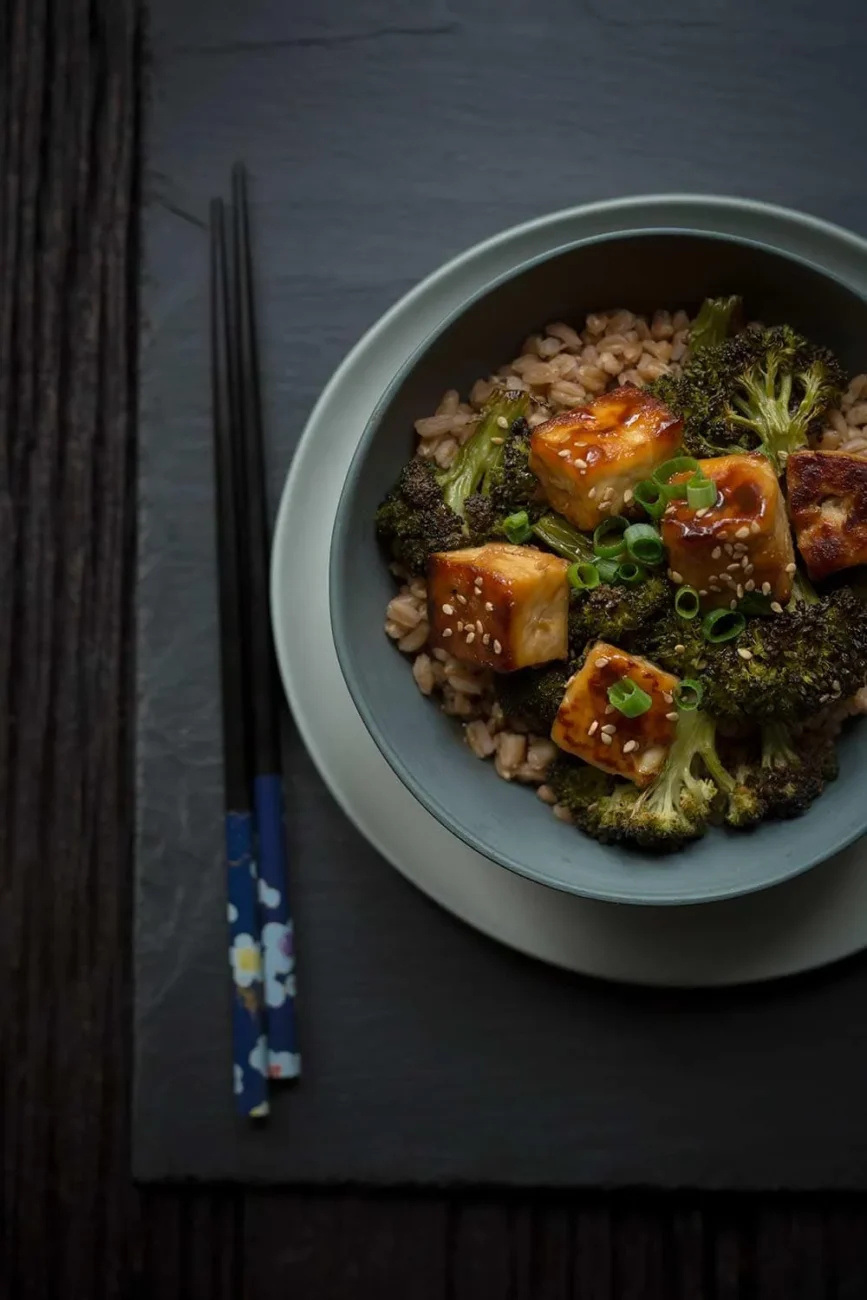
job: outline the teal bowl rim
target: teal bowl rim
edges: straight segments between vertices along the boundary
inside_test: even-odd
[[[838,285],[867,305],[867,295],[815,261],[768,242],[701,227],[667,225],[624,228],[558,244],[553,249],[525,260],[491,280],[442,318],[397,370],[368,418],[347,470],[332,529],[329,558],[329,610],[332,635],[340,669],[356,710],[384,759],[413,797],[451,833],[491,862],[518,875],[555,890],[608,903],[641,906],[691,906],[724,901],[772,888],[815,868],[862,837],[867,828],[830,839],[827,851],[798,867],[790,867],[749,884],[659,897],[613,888],[605,890],[569,883],[493,850],[470,829],[456,822],[448,810],[417,781],[412,771],[386,739],[355,678],[351,647],[343,633],[340,611],[338,571],[347,518],[346,503],[369,446],[384,414],[402,384],[428,350],[468,309],[514,278],[576,249],[638,237],[693,236],[754,248],[801,266]],[[867,254],[867,243],[840,227],[840,232]],[[727,198],[726,203],[749,211],[755,204]],[[545,223],[545,215],[526,225]],[[802,215],[790,209],[779,209],[797,217]],[[689,853],[688,846],[677,856],[679,860]],[[629,200],[638,207],[640,198]],[[473,249],[460,256],[469,258]],[[700,200],[706,196],[688,196]]]

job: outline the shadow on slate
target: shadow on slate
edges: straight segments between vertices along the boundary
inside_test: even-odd
[[[738,995],[666,995],[610,988],[532,964],[469,931],[414,891],[370,849],[336,809],[295,735],[288,737],[286,758],[305,1079],[259,1134],[238,1125],[232,1111],[222,845],[213,516],[207,356],[207,199],[225,185],[232,160],[245,156],[253,181],[272,507],[306,415],[329,374],[362,332],[413,282],[468,244],[539,212],[620,193],[677,190],[750,194],[862,226],[867,184],[850,162],[859,155],[862,84],[853,70],[867,52],[867,9],[843,0],[824,6],[706,2],[684,21],[672,0],[648,10],[633,0],[601,4],[436,1],[410,20],[398,0],[330,0],[302,17],[276,0],[248,4],[154,1],[152,90],[147,142],[140,477],[137,967],[134,1161],[139,1178],[264,1181],[801,1188],[864,1186],[867,1157],[862,1081],[867,1073],[867,969],[861,961],[811,979]]]

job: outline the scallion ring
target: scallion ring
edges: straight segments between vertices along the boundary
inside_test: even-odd
[[[518,545],[527,541],[532,535],[532,531],[527,510],[522,510],[508,516],[503,522],[503,530],[508,541],[513,544]]]
[[[678,709],[683,712],[694,711],[700,706],[703,696],[704,690],[701,682],[695,679],[682,679],[675,690],[675,702]]]
[[[721,644],[737,638],[745,628],[746,622],[744,615],[737,610],[718,609],[706,614],[702,624],[702,633],[706,641],[712,644]]]
[[[687,484],[687,503],[689,508],[695,511],[708,508],[716,504],[717,496],[717,487],[715,482],[702,475],[696,474]]]
[[[637,484],[633,492],[634,500],[653,518],[660,518],[664,512],[666,505],[666,500],[661,486],[652,479],[647,479]]]
[[[591,590],[600,585],[600,575],[596,565],[584,562],[578,562],[571,565],[567,571],[567,578],[571,586],[577,590]]]
[[[607,692],[609,701],[613,707],[626,717],[631,718],[636,718],[647,712],[652,707],[652,699],[650,695],[639,687],[632,679],[625,677],[616,682],[609,687]]]
[[[682,620],[691,621],[698,615],[700,608],[700,599],[698,591],[693,587],[683,584],[677,591],[674,602],[675,611]]]
[[[672,479],[679,475],[689,473],[694,474],[699,468],[699,462],[694,457],[686,456],[673,458],[662,465],[654,472],[653,480],[659,487],[666,502],[677,499],[684,499],[687,495],[687,489],[686,480],[673,484]]]
[[[625,531],[624,538],[628,555],[636,562],[648,565],[657,565],[663,561],[665,552],[660,534],[653,525],[644,523],[631,524]]]
[[[593,546],[595,554],[604,559],[617,559],[625,552],[625,535],[629,527],[629,521],[621,516],[613,516],[602,521],[595,530],[593,536]]]
[[[601,582],[607,584],[614,582],[616,580],[619,567],[617,561],[609,559],[600,559],[596,562],[596,566],[599,576]]]
[[[627,560],[619,565],[617,573],[617,580],[626,585],[637,585],[643,582],[647,576],[644,567],[631,560]]]

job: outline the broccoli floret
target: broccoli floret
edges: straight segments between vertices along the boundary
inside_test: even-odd
[[[756,724],[776,720],[789,723],[805,719],[831,701],[855,693],[867,680],[867,604],[846,587],[809,600],[797,599],[784,613],[765,618],[751,618],[737,640],[716,645],[706,643],[696,620],[688,624],[671,614],[638,638],[641,651],[678,676],[700,678],[704,688],[704,707],[718,719],[739,724]]]
[[[758,762],[743,764],[736,773],[736,787],[730,799],[726,819],[729,824],[738,827],[753,825],[764,819],[787,819],[800,816],[823,791],[827,783],[837,776],[837,761],[833,743],[829,739],[816,736],[793,738],[790,729],[780,722],[768,722],[761,729],[761,754]]]
[[[569,638],[570,652],[576,656],[588,641],[601,639],[630,650],[633,639],[645,629],[654,628],[657,619],[671,606],[671,591],[665,579],[656,574],[650,574],[643,582],[633,586],[603,584],[587,592],[574,591],[571,595],[569,621]]]
[[[430,553],[456,549],[467,542],[463,520],[446,504],[432,465],[427,461],[416,458],[404,467],[396,485],[381,504],[376,515],[376,532],[380,540],[389,547],[393,555],[413,573],[424,573]]]
[[[505,437],[500,464],[490,477],[490,501],[496,518],[500,520],[520,511],[526,511],[530,522],[534,521],[546,510],[546,504],[539,480],[529,467],[530,441],[530,430],[526,419],[522,416],[513,422]]]
[[[738,296],[705,299],[690,329],[689,342],[691,354],[695,355],[704,348],[721,343],[736,329],[742,306],[742,299]]]
[[[697,710],[680,714],[676,735],[661,771],[648,788],[641,792],[628,783],[599,772],[594,778],[588,773],[596,770],[558,757],[548,774],[548,782],[559,802],[568,808],[580,829],[603,842],[625,842],[651,851],[670,852],[703,835],[720,792],[728,797],[735,790],[735,782],[720,760],[716,746],[716,725],[710,716]]]
[[[526,410],[529,399],[525,392],[508,392],[495,395],[487,405],[477,428],[446,471],[440,471],[417,456],[404,467],[396,484],[379,507],[376,517],[377,536],[411,572],[424,573],[430,553],[456,549],[464,545],[485,541],[494,526],[496,513],[489,498],[489,476],[496,473],[503,454],[501,418],[513,424]]]
[[[505,715],[522,719],[534,730],[547,735],[551,730],[570,677],[570,671],[564,664],[552,664],[537,668],[529,668],[506,674],[498,674],[495,679],[496,697]]]
[[[780,473],[789,454],[806,444],[808,433],[819,426],[826,411],[838,401],[847,379],[839,363],[830,351],[813,344],[786,326],[745,330],[724,342],[700,348],[679,376],[663,376],[651,387],[653,392],[684,420],[683,441],[687,450],[698,457],[738,451],[761,451]]]

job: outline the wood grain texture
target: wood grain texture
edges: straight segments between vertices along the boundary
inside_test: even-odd
[[[218,1188],[137,1191],[129,1179],[131,821],[132,817],[130,628],[134,553],[133,492],[139,118],[143,83],[142,15],[134,0],[20,0],[0,5],[0,604],[0,1176],[0,1294],[33,1297],[190,1297],[194,1300],[340,1298],[602,1300],[660,1296],[668,1300],[855,1300],[867,1294],[867,1200],[765,1200],[447,1195],[308,1193],[245,1194]]]

